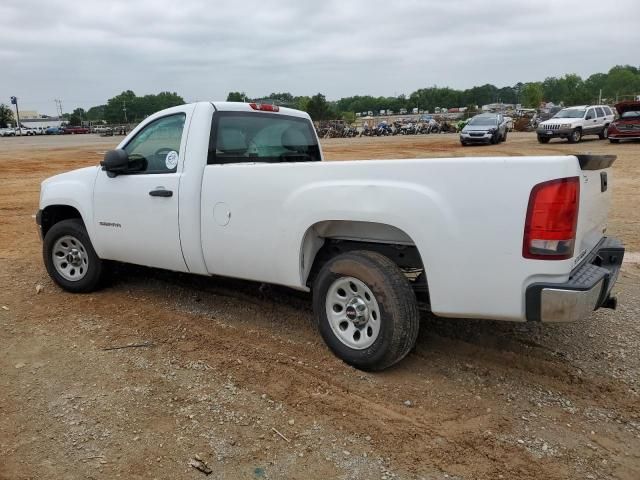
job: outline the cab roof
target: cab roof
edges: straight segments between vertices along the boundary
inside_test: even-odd
[[[215,102],[211,102],[214,107],[219,111],[246,112],[250,112],[258,114],[264,113],[252,107],[252,103],[234,102]],[[278,107],[277,114],[292,116],[309,119],[310,120],[308,113],[299,110],[283,107]],[[254,104],[260,105],[260,103],[256,102]]]

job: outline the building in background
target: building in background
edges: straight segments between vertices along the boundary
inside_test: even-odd
[[[68,122],[60,117],[54,117],[40,114],[36,111],[22,110],[20,112],[20,121],[23,127],[30,128],[38,128],[59,127]]]

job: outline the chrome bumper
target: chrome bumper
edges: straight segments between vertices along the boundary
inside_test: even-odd
[[[557,322],[570,322],[579,320],[586,317],[593,311],[601,307],[610,308],[615,308],[617,301],[611,295],[611,291],[617,279],[624,255],[624,248],[619,240],[609,237],[602,240],[581,265],[576,268],[571,274],[568,282],[563,284],[556,284],[536,283],[529,286],[526,292],[526,315],[528,321]]]

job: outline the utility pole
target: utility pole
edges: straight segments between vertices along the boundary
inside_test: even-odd
[[[128,122],[127,119],[127,115],[126,102],[124,99],[122,104],[123,106],[123,108],[122,109],[124,113],[125,124],[129,123]]]
[[[22,133],[19,114],[18,99],[16,96],[12,96],[11,99],[11,104],[15,105],[16,111],[17,123],[17,127],[18,127],[21,134],[23,134]]]
[[[60,99],[54,99],[54,101],[56,104],[56,108],[59,118],[61,118],[63,114],[62,105],[62,103]]]

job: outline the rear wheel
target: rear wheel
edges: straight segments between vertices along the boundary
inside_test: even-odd
[[[550,138],[548,137],[538,136],[537,138],[539,143],[543,144],[547,144],[550,142]]]
[[[98,288],[103,273],[103,264],[93,248],[83,223],[78,219],[68,219],[55,224],[48,230],[43,243],[43,257],[46,268],[52,279],[65,290],[75,293],[84,293],[93,291]]]
[[[378,253],[366,251],[355,251],[339,255],[331,259],[322,267],[315,280],[313,288],[314,317],[323,339],[334,354],[350,365],[365,370],[381,370],[394,364],[406,356],[415,343],[418,334],[419,320],[416,297],[407,279],[397,265],[388,258]]]
[[[582,137],[582,131],[579,129],[574,129],[568,138],[569,143],[579,143]]]
[[[608,138],[608,125],[606,125],[598,135],[600,140],[604,140]]]

